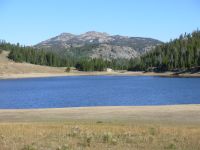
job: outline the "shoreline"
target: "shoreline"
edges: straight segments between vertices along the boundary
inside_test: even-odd
[[[200,104],[186,104],[188,105],[182,104],[184,105],[176,105],[142,106],[107,106],[85,107],[79,107],[57,108],[31,109],[0,109],[0,123],[7,122],[34,122],[68,121],[111,121],[128,122],[132,122],[136,121],[139,122],[143,122],[176,123],[189,123],[200,124]]]
[[[95,108],[99,109],[110,108],[115,108],[113,109],[118,108],[154,108],[158,107],[156,108],[171,107],[180,107],[184,106],[182,107],[195,106],[199,106],[200,108],[200,104],[169,104],[165,105],[121,105],[117,106],[113,105],[109,106],[105,105],[107,106],[80,106],[64,107],[57,107],[53,108],[55,107],[45,108],[18,108],[20,109],[16,108],[10,108],[6,109],[0,108],[0,112],[5,110],[6,111],[31,111],[29,110],[33,111],[48,110],[57,110],[72,109],[76,110],[77,109],[95,109]]]
[[[187,73],[183,74],[175,75],[171,72],[162,73],[148,72],[133,72],[129,71],[123,72],[119,71],[107,72],[98,72],[94,71],[96,72],[80,72],[62,73],[27,73],[9,74],[0,74],[0,79],[16,79],[31,78],[35,78],[52,77],[57,77],[74,76],[109,76],[150,76],[167,77],[175,77],[192,78],[200,78],[200,74],[196,73],[197,74],[193,74]]]

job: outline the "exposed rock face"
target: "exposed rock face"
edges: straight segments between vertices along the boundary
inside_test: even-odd
[[[105,59],[114,59],[123,58],[127,59],[134,58],[150,50],[155,46],[162,43],[162,42],[154,39],[148,38],[135,37],[131,37],[116,35],[112,36],[106,33],[92,31],[79,35],[75,35],[68,33],[63,33],[59,35],[48,40],[42,42],[36,45],[35,47],[42,48],[44,48],[48,50],[54,51],[63,55],[63,53],[67,54],[67,53],[71,54],[76,53],[79,48],[80,48],[79,53],[79,55],[83,55],[84,57],[88,57],[97,58],[101,57]]]
[[[114,58],[112,59],[123,58],[128,59],[137,57],[138,55],[139,57],[139,53],[134,50],[133,48],[125,46],[110,45],[106,44],[100,44],[102,45],[98,45],[100,46],[92,51],[94,51],[90,56],[93,58],[97,58],[101,57],[105,59],[107,59]]]

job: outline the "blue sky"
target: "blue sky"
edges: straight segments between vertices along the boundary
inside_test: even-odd
[[[4,39],[9,42],[15,43],[19,42],[20,44],[33,45],[63,32],[67,32],[75,34],[80,34],[89,31],[93,31],[106,32],[112,35],[118,34],[122,35],[148,37],[159,39],[165,42],[177,37],[182,33],[188,33],[200,27],[200,0],[123,0],[0,0],[0,39]]]

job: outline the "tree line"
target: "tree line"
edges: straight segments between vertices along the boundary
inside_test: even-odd
[[[83,58],[79,60],[75,65],[76,68],[81,71],[103,71],[107,68],[110,68],[114,70],[127,70],[128,68],[129,62],[130,61],[125,59],[121,59],[115,60],[117,59],[109,60],[105,60],[102,58],[92,58],[94,59],[88,58]]]
[[[157,46],[151,51],[138,58],[130,60],[128,70],[137,71],[141,70],[148,71],[152,70],[155,71],[173,71],[190,69],[194,67],[200,66],[200,31],[196,30],[190,34],[186,34],[182,35],[181,34],[179,38],[172,40],[170,40],[170,42],[160,45]]]
[[[4,41],[0,41],[0,50],[10,50],[9,58],[17,62],[26,62],[34,64],[44,65],[58,67],[75,67],[81,71],[102,71],[107,68],[111,68],[115,70],[119,70],[142,71],[156,71],[160,72],[165,71],[171,71],[184,70],[199,66],[200,66],[200,31],[197,30],[189,34],[180,35],[180,37],[169,42],[156,46],[154,49],[141,56],[134,59],[126,60],[128,59],[121,59],[105,60],[102,58],[89,58],[74,56],[62,56],[55,53],[51,51],[46,51],[42,49],[38,49],[31,47],[23,46],[7,43]]]
[[[10,52],[8,58],[13,60],[16,62],[27,62],[33,64],[44,65],[48,66],[61,67],[69,65],[67,59],[61,58],[57,55],[51,52],[46,52],[42,50],[38,50],[31,47],[21,46],[19,44],[15,45],[16,44],[2,43],[4,44],[0,44],[1,49],[5,50],[9,50]]]
[[[31,47],[26,46],[22,46],[19,44],[13,44],[7,43],[4,41],[0,41],[0,49],[7,50],[11,51],[10,52],[8,58],[13,60],[16,62],[28,62],[28,63],[41,65],[57,67],[76,67],[78,70],[83,71],[102,71],[106,69],[107,68],[111,68],[117,70],[124,70],[128,69],[128,60],[123,59],[113,60],[105,60],[102,58],[90,58],[69,56],[61,56],[56,53],[50,51],[46,51],[42,49],[38,49]]]

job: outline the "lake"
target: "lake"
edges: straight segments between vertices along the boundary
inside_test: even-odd
[[[125,106],[129,105],[133,106],[144,105],[160,105],[183,104],[200,104],[200,78],[171,78],[140,76],[75,76],[69,77],[60,77],[38,78],[20,79],[16,79],[0,80],[0,108],[2,109],[13,108],[17,109],[22,108],[53,108],[68,107],[91,106]]]

